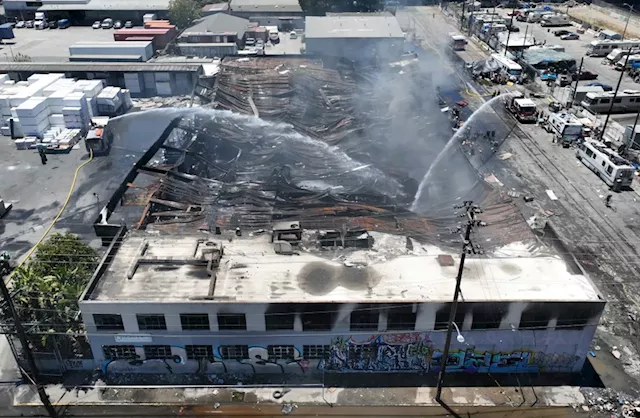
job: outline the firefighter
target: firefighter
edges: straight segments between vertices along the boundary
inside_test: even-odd
[[[41,161],[42,165],[46,165],[48,160],[46,155],[45,148],[41,146],[38,146],[37,148]]]

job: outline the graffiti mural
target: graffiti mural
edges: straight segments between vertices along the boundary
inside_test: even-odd
[[[330,345],[327,359],[319,362],[318,370],[347,372],[354,371],[406,371],[439,372],[442,360],[442,351],[434,348],[428,333],[406,333],[408,334],[376,335],[364,341],[341,337],[335,338]],[[559,371],[570,371],[581,358],[573,353],[557,353],[549,354],[527,350],[499,351],[492,349],[480,349],[470,346],[465,349],[452,349],[447,358],[447,370],[451,372],[486,373]]]
[[[341,337],[334,339],[329,348],[328,358],[319,363],[318,368],[329,371],[417,371],[428,371],[429,367],[432,345],[428,333],[410,333],[406,334],[382,335],[375,336],[368,340],[361,342],[357,342],[352,338],[346,339]]]

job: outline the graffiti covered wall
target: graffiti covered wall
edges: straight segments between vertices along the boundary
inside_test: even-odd
[[[246,358],[229,359],[224,357],[223,350],[224,345],[214,346],[213,357],[196,360],[186,360],[183,346],[171,346],[175,358],[164,360],[106,361],[102,365],[104,371],[114,372],[223,374],[227,373],[242,374],[274,373],[289,374],[299,373],[390,372],[415,372],[420,373],[439,372],[442,360],[443,332],[433,333],[440,344],[435,344],[429,332],[414,332],[398,334],[376,334],[366,337],[345,336],[331,337],[329,344],[320,346],[325,348],[324,358],[304,358],[304,345],[297,345],[295,341],[284,343],[293,345],[248,346]],[[465,343],[451,349],[447,359],[448,372],[483,373],[569,372],[580,370],[586,353],[580,351],[578,344],[557,344],[553,346],[528,348],[505,349],[505,344],[488,346]],[[495,339],[499,344],[503,340]],[[494,338],[482,339],[486,341]]]

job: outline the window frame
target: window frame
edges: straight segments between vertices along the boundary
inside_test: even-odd
[[[315,345],[303,345],[303,359],[308,360],[326,360],[328,357],[330,346],[321,344]],[[321,347],[322,352],[320,355],[318,352],[318,347]]]
[[[194,330],[199,331],[206,330],[210,330],[211,328],[208,314],[196,313],[180,313],[181,330]],[[188,322],[196,319],[205,319],[201,322],[206,322],[206,327],[204,323],[193,323],[189,324]]]
[[[172,353],[171,346],[162,344],[151,344],[149,345],[143,345],[143,348],[145,356],[145,360],[165,360],[169,359],[173,356]],[[151,350],[161,350],[165,351],[165,356],[160,355],[152,352]],[[168,356],[166,353],[168,350]]]
[[[195,344],[193,345],[185,345],[185,349],[187,360],[193,360],[206,359],[213,360],[214,358],[213,349],[213,345],[199,344]],[[199,354],[201,354],[199,350],[203,350],[203,348],[206,352],[205,356]]]
[[[140,331],[150,331],[163,330],[167,330],[166,323],[166,319],[164,314],[136,314],[137,324],[138,322],[138,327]],[[160,322],[159,320],[157,326],[150,326],[145,322],[153,318],[158,319],[162,318]]]
[[[134,345],[103,345],[102,349],[105,360],[132,360],[138,358],[135,347]],[[120,355],[118,351],[120,349],[126,350],[132,354],[130,356],[126,355]]]
[[[218,352],[221,359],[226,360],[245,360],[249,358],[249,345],[222,345],[218,347]],[[230,356],[228,350],[231,349],[240,351],[240,355],[236,355]],[[236,351],[233,352],[236,353]]]
[[[246,326],[246,313],[217,313],[218,327],[219,330],[238,331],[246,331],[247,327]],[[224,321],[220,319],[225,318],[229,319],[234,317],[240,319],[237,325],[229,324],[223,324]]]
[[[123,331],[125,330],[121,314],[100,314],[94,313],[93,316],[94,324],[97,330],[114,331]],[[113,321],[113,324],[107,324],[105,325],[103,321],[108,318],[115,319],[117,316],[117,320]],[[99,322],[98,318],[101,318]]]

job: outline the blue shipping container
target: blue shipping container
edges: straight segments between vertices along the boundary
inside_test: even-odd
[[[13,39],[14,37],[12,24],[8,23],[7,23],[0,25],[0,39]]]

